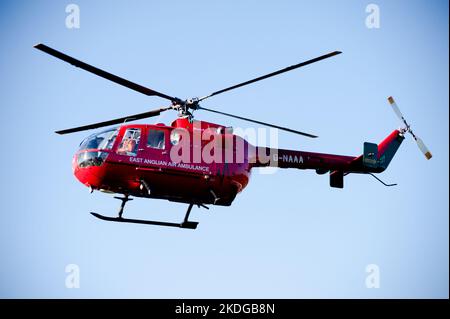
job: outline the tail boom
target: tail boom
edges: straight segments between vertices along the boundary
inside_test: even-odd
[[[274,167],[285,168],[308,169],[314,169],[319,174],[330,173],[330,186],[343,188],[342,178],[349,173],[382,173],[388,166],[398,149],[404,139],[403,134],[398,130],[394,130],[391,134],[384,139],[380,144],[364,143],[364,153],[359,156],[351,156],[309,152],[291,150],[259,148],[257,153],[256,160],[252,167]],[[271,154],[270,158],[267,154]]]

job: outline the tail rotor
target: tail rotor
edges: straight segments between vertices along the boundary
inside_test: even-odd
[[[396,114],[399,119],[405,124],[405,127],[401,130],[403,134],[407,132],[410,133],[416,142],[421,152],[423,153],[427,160],[431,159],[432,155],[430,151],[419,137],[413,133],[409,124],[408,124],[392,96],[391,95],[388,99],[388,100],[393,110]]]

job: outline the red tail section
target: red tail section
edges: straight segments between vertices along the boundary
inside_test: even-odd
[[[362,155],[356,157],[350,156],[318,153],[278,149],[257,148],[256,162],[252,167],[265,167],[269,166],[283,168],[311,169],[315,169],[318,174],[330,173],[330,187],[343,188],[343,180],[344,176],[350,173],[379,173],[384,171],[388,166],[398,149],[404,139],[403,135],[399,130],[395,130],[379,144],[368,143],[364,143],[364,151]]]

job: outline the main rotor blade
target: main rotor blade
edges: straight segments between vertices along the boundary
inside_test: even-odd
[[[200,98],[199,101],[201,101],[213,96],[235,89],[265,79],[287,72],[296,69],[331,57],[343,53],[339,51],[335,51],[330,53],[320,56],[316,58],[305,61],[279,70],[244,82],[240,83],[218,91],[212,93],[206,96]]]
[[[140,85],[105,71],[95,67],[76,59],[56,50],[49,47],[43,44],[38,44],[33,47],[62,60],[87,71],[111,81],[136,91],[149,96],[158,96],[167,99],[171,101],[177,101],[178,99],[156,91],[146,87]]]
[[[72,133],[87,130],[108,126],[118,124],[122,124],[126,122],[133,121],[141,119],[148,118],[160,115],[160,113],[167,110],[172,109],[171,107],[168,107],[146,112],[128,116],[107,121],[100,122],[92,124],[82,126],[68,129],[56,131],[55,133],[63,135],[64,134]]]
[[[288,128],[275,125],[268,123],[255,120],[235,115],[219,111],[198,106],[198,109],[207,111],[227,116],[254,123],[271,127],[286,131],[292,133],[301,135],[306,136],[312,138],[317,138],[318,136],[307,133],[306,133]]]

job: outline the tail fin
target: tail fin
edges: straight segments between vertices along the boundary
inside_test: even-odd
[[[364,143],[364,150],[362,156],[355,158],[348,171],[336,170],[330,172],[330,186],[336,188],[344,188],[344,176],[350,173],[379,173],[384,171],[389,165],[404,139],[402,132],[398,130],[394,130],[391,134],[384,139],[379,145],[367,142]]]
[[[363,166],[368,169],[372,172],[378,173],[383,171],[387,168],[400,146],[404,139],[403,134],[398,130],[394,130],[391,134],[384,139],[381,143],[377,145],[372,143],[364,143],[363,162]]]

